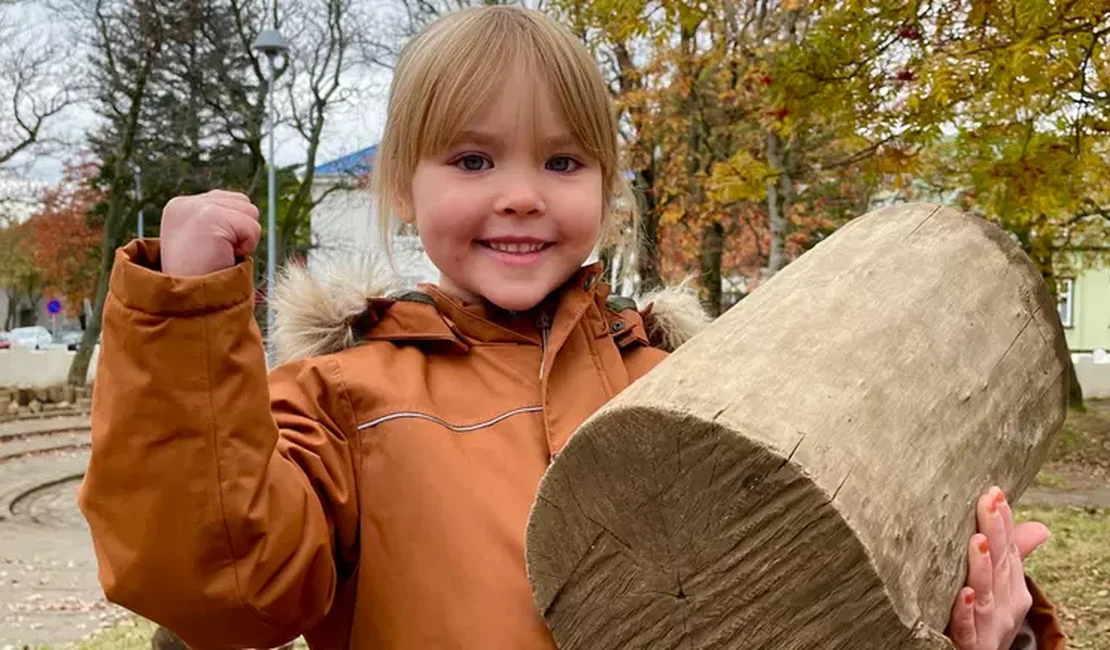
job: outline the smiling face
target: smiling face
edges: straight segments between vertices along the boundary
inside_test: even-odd
[[[535,306],[576,272],[602,238],[608,243],[625,226],[637,233],[633,201],[617,200],[626,188],[617,171],[619,163],[616,119],[608,88],[592,56],[575,35],[540,12],[516,6],[495,5],[465,9],[442,16],[406,45],[393,73],[384,131],[373,166],[376,211],[415,223],[427,253],[441,272],[441,287],[466,301],[485,299],[506,310],[523,311]],[[390,218],[379,219],[384,243],[390,241],[395,227]]]
[[[419,160],[411,181],[411,202],[400,210],[406,220],[414,220],[428,256],[441,272],[440,288],[468,302],[483,298],[505,310],[520,311],[531,309],[562,284],[584,263],[599,239],[604,207],[603,173],[599,164],[577,141],[555,99],[542,83],[518,72],[463,126],[446,150]]]

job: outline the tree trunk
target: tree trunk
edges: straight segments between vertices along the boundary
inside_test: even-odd
[[[536,603],[561,648],[771,648],[936,649],[952,647],[941,634],[965,576],[967,543],[975,528],[974,503],[986,487],[999,484],[1013,502],[1031,482],[1066,414],[1067,347],[1054,302],[1035,267],[1002,230],[938,205],[892,207],[855,220],[794,262],[598,412],[574,435],[545,474],[528,524],[526,556]]]
[[[94,348],[97,344],[102,328],[102,313],[108,291],[112,267],[116,251],[123,243],[127,216],[125,209],[128,204],[127,183],[121,180],[127,178],[127,164],[121,160],[115,164],[115,178],[109,191],[109,203],[104,226],[100,266],[98,270],[91,317],[87,321],[83,336],[70,368],[68,383],[72,385],[85,385],[89,366]],[[127,160],[131,157],[128,151]]]
[[[775,132],[768,132],[766,140],[768,165],[778,173],[766,180],[767,198],[767,211],[771,240],[767,266],[764,281],[786,266],[785,247],[790,191],[792,184],[784,155],[782,139]]]
[[[1069,387],[1068,400],[1068,407],[1077,410],[1085,410],[1085,405],[1083,392],[1074,365],[1071,361],[1069,354],[1068,373],[1068,383]]]
[[[126,209],[129,203],[129,194],[131,190],[131,175],[129,171],[134,152],[137,134],[148,82],[152,73],[162,41],[153,34],[144,54],[143,64],[137,72],[133,87],[127,98],[130,103],[128,112],[119,132],[120,142],[117,156],[114,160],[105,221],[100,267],[98,273],[93,303],[93,312],[86,325],[82,339],[69,370],[68,383],[72,385],[85,385],[92,354],[101,333],[103,308],[108,290],[112,266],[116,250],[121,245],[127,218]]]
[[[658,249],[658,237],[659,217],[656,198],[653,188],[655,177],[651,168],[638,171],[635,178],[635,184],[637,199],[640,203],[641,214],[640,231],[637,243],[639,248],[635,256],[639,281],[638,292],[645,294],[663,286]]]
[[[724,241],[724,227],[720,222],[714,221],[703,226],[701,235],[699,256],[700,276],[700,283],[703,289],[702,303],[708,314],[713,317],[720,316],[722,307],[722,265]]]

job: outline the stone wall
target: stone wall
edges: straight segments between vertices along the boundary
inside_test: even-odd
[[[66,385],[56,385],[48,387],[36,387],[0,388],[0,418],[45,414],[78,411],[89,411],[91,407],[91,388]]]

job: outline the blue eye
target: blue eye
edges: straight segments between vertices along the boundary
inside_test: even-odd
[[[455,166],[465,171],[481,171],[493,167],[492,162],[487,157],[477,154],[466,154],[455,160]]]
[[[545,166],[547,170],[558,172],[566,173],[574,171],[582,166],[580,162],[568,156],[556,156],[549,159]]]

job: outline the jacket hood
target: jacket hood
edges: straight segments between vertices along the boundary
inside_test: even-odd
[[[371,302],[385,299],[400,286],[388,265],[378,260],[365,258],[324,264],[317,272],[311,273],[301,264],[288,264],[280,274],[272,297],[275,315],[274,333],[271,337],[272,352],[277,363],[335,353],[357,345],[360,340],[357,323]],[[653,345],[671,352],[705,328],[710,321],[692,288],[685,283],[633,298],[642,315],[647,333]]]

